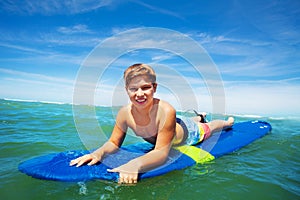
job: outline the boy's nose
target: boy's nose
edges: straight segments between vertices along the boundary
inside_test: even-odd
[[[143,96],[144,94],[143,90],[140,88],[139,88],[136,93],[137,96]]]

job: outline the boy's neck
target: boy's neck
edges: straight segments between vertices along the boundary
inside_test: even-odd
[[[147,107],[143,108],[139,108],[133,105],[132,106],[133,111],[138,114],[141,115],[149,115],[150,111],[151,112],[153,105],[152,103],[151,105],[150,105]]]
[[[140,115],[149,115],[151,112],[153,108],[153,106],[157,100],[157,99],[154,98],[152,103],[148,106],[143,108],[139,108],[135,106],[132,104],[132,108],[134,112]]]

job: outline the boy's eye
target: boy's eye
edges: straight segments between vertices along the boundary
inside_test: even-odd
[[[140,88],[143,92],[144,91],[148,90],[152,88],[152,85],[146,85],[139,88],[135,87],[131,87],[130,86],[129,91],[134,92],[138,91]]]
[[[139,89],[135,88],[129,88],[130,91],[133,92],[137,91]]]
[[[152,88],[150,85],[146,85],[148,86],[144,86],[140,89],[144,90],[148,90]]]

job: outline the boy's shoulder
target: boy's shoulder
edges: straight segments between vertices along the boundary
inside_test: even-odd
[[[161,110],[165,112],[176,112],[175,108],[169,103],[168,102],[163,100],[159,100],[158,104],[159,110]]]
[[[131,104],[129,102],[129,104],[122,106],[120,110],[119,109],[119,114],[127,114],[128,112],[131,108]]]

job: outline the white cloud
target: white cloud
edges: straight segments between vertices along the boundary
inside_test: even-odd
[[[0,68],[0,73],[5,74],[10,76],[4,76],[6,77],[22,77],[22,79],[27,80],[27,84],[29,80],[32,84],[32,81],[38,80],[40,82],[38,83],[45,82],[51,82],[57,84],[57,83],[62,84],[67,84],[69,85],[74,83],[73,80],[61,78],[39,74],[35,73],[31,73],[8,69]],[[17,79],[20,80],[22,80],[21,79]],[[16,80],[15,78],[13,79]]]
[[[300,56],[297,45],[287,45],[284,43],[267,38],[260,40],[256,38],[247,39],[241,38],[233,34],[214,35],[203,32],[201,33],[197,33],[189,33],[189,36],[196,39],[205,49],[214,60],[222,75],[228,75],[232,77],[243,78],[247,77],[249,79],[253,78],[258,79],[265,79],[283,76],[289,76],[293,77],[300,72],[300,69],[296,67],[298,64],[298,57]],[[290,39],[296,43],[300,40],[296,37]]]
[[[268,1],[257,1],[254,5],[251,1],[241,3],[237,1],[236,4],[239,6],[240,12],[249,25],[253,27],[260,32],[268,36],[269,40],[274,40],[281,43],[287,43],[291,45],[298,44],[300,36],[299,31],[299,11],[300,5],[299,1],[288,1],[270,0]],[[298,43],[293,43],[296,41]]]
[[[227,109],[229,113],[246,114],[258,114],[266,116],[277,115],[291,116],[300,114],[300,106],[299,102],[300,96],[300,85],[285,84],[285,85],[273,83],[274,84],[262,85],[255,84],[251,85],[239,85],[233,86],[226,88]]]
[[[73,85],[74,81],[73,80],[38,74],[25,72],[14,70],[0,68],[0,98],[7,98],[28,100],[49,101],[57,102],[72,103]]]
[[[163,15],[168,15],[181,19],[185,19],[180,15],[177,13],[179,12],[174,12],[170,10],[165,9],[151,5],[139,0],[131,0],[134,2],[140,5],[149,9],[158,13],[165,14]]]
[[[88,27],[87,25],[79,24],[69,27],[61,27],[57,28],[57,31],[61,33],[68,34],[86,33],[89,34],[89,33],[93,33]]]
[[[60,0],[48,0],[40,1],[24,0],[26,1],[20,0],[9,0],[5,1],[1,1],[0,5],[1,5],[2,9],[9,12],[20,14],[27,14],[31,15],[38,14],[46,15],[63,14],[73,14],[82,13],[90,11],[100,9],[98,8],[109,6],[118,3],[118,1],[112,0],[100,0],[96,1],[92,0],[83,0],[79,1],[67,0],[62,1]]]
[[[72,64],[78,66],[83,60],[86,55],[82,53],[78,53],[78,57],[75,53],[72,54],[63,52],[59,52],[56,48],[52,48],[55,50],[49,50],[50,48],[45,49],[45,47],[38,46],[40,47],[35,46],[34,48],[30,47],[30,44],[18,45],[6,43],[0,43],[0,47],[1,46],[13,52],[12,55],[15,55],[12,57],[4,57],[0,58],[0,60],[4,63],[11,62],[14,66],[17,63],[22,63],[22,65],[26,65],[26,63],[30,63],[31,66],[40,66],[46,63],[51,63],[58,66],[62,63],[66,66],[66,63]],[[63,42],[67,42],[67,40],[51,41],[50,40],[46,42],[58,43]],[[37,40],[30,41],[36,44],[42,42]],[[70,44],[74,45],[74,41],[70,42]],[[92,44],[88,40],[87,43]],[[3,63],[2,67],[6,67]],[[22,43],[24,42],[19,42]],[[45,45],[47,44],[42,44]],[[11,66],[6,66],[9,67]]]
[[[0,79],[0,98],[20,99],[25,100],[47,101],[67,103],[71,103],[72,101],[73,86],[70,84],[52,81],[34,80],[23,78],[22,77],[12,78],[11,77]]]
[[[45,54],[45,51],[39,49],[33,48],[31,48],[27,46],[18,45],[6,43],[1,42],[3,43],[0,43],[0,46],[5,47],[3,48],[13,49],[24,52],[39,54]]]
[[[263,41],[251,39],[243,39],[236,37],[238,36],[218,35],[213,35],[203,32],[199,33],[190,33],[189,36],[196,39],[200,44],[204,46],[209,53],[214,54],[233,56],[243,56],[255,53],[259,54],[262,50],[273,45],[274,45],[273,42],[266,40]]]

